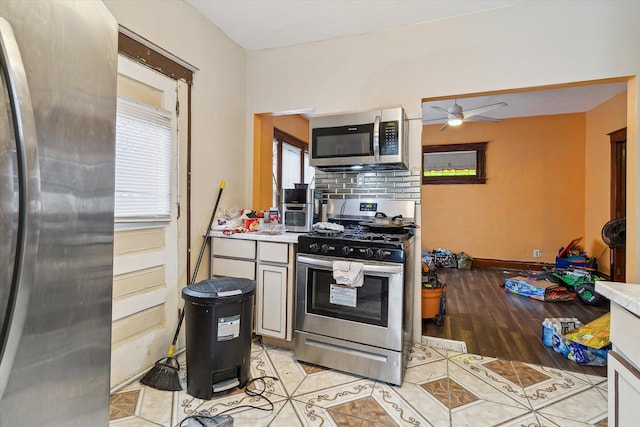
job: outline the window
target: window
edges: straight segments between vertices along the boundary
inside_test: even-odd
[[[120,95],[117,102],[116,138],[115,220],[130,221],[170,220],[170,193],[172,142],[171,129],[172,113]]]
[[[426,146],[422,146],[423,158],[422,184],[484,184],[486,181],[486,152],[487,142],[480,143],[453,144]]]
[[[304,182],[310,184],[314,176],[314,168],[309,166],[308,144],[277,129],[274,129],[273,150],[273,198],[272,202],[273,206],[278,206],[282,201],[280,196],[282,193],[282,189],[294,188],[294,184]]]

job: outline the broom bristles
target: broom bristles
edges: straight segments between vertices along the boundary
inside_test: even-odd
[[[139,381],[143,384],[159,390],[170,391],[182,391],[182,387],[180,383],[179,374],[179,363],[172,356],[158,360],[155,364]]]

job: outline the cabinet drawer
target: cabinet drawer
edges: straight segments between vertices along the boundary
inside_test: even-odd
[[[639,318],[616,303],[612,302],[610,306],[611,317],[610,322],[610,339],[614,346],[639,368],[640,358],[640,340],[638,340],[638,328],[640,325],[640,318]]]
[[[223,276],[241,278],[245,278],[255,280],[255,262],[235,259],[222,258],[214,257],[212,260],[212,276]]]
[[[213,237],[213,256],[222,256],[229,257],[250,259],[254,260],[256,256],[256,242],[249,240],[242,240],[230,238],[223,238]]]
[[[258,242],[258,246],[259,260],[262,261],[287,264],[289,261],[289,244],[285,243],[264,242],[260,241],[262,242]]]

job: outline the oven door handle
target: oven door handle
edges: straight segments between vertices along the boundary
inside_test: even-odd
[[[403,271],[403,264],[393,265],[377,265],[365,264],[363,270],[364,273],[374,273],[388,275],[397,274],[401,274]],[[298,262],[308,265],[316,267],[323,267],[329,269],[333,269],[333,261],[325,259],[321,259],[298,255]]]

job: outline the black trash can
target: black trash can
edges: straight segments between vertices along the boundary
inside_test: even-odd
[[[187,382],[187,393],[195,397],[209,400],[215,392],[227,390],[237,386],[242,388],[247,384],[250,374],[250,362],[253,304],[256,286],[253,280],[238,278],[220,277],[199,282],[183,288],[182,296],[185,301]]]

